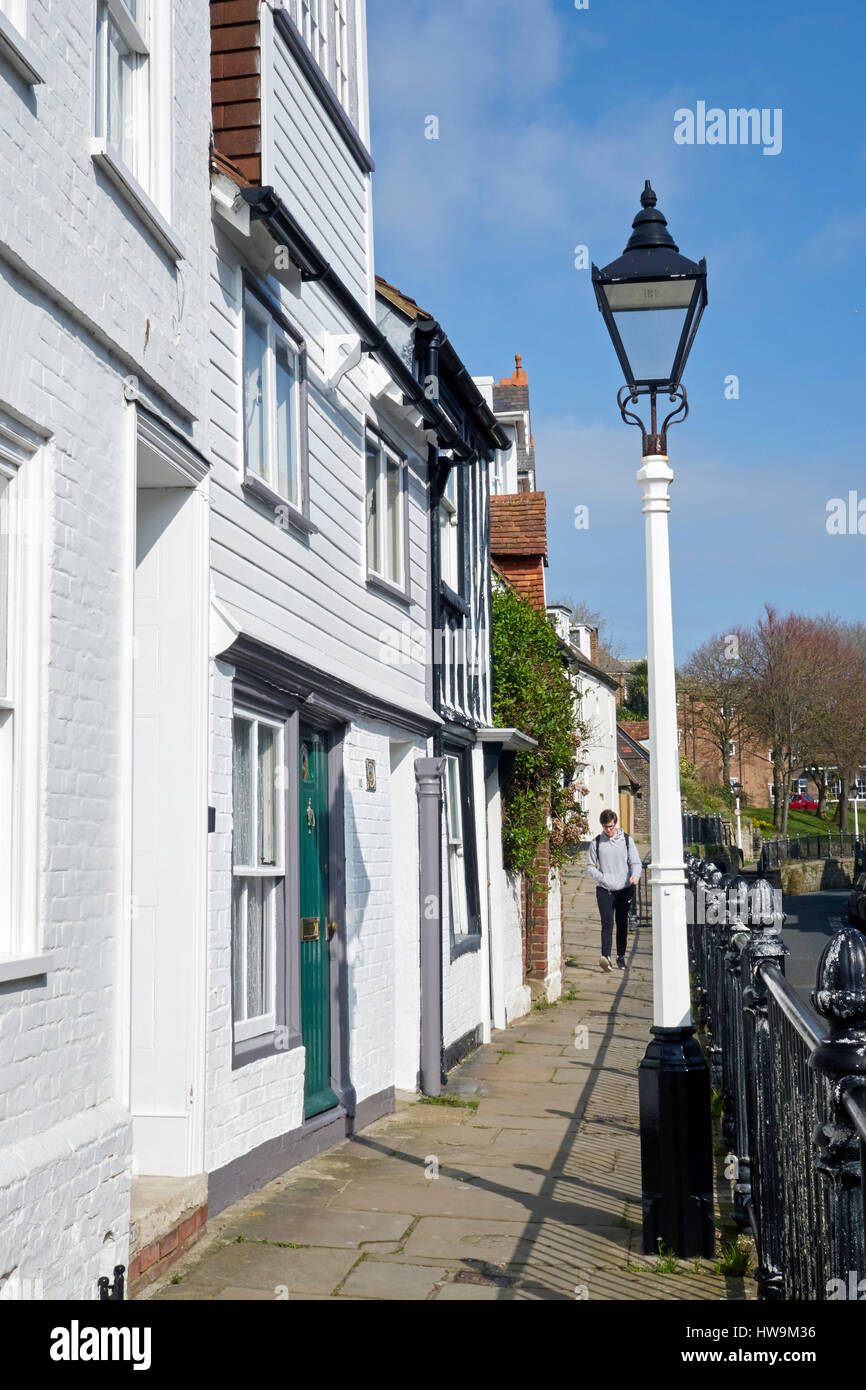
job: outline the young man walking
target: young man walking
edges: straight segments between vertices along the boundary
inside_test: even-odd
[[[642,870],[641,860],[633,840],[618,828],[616,813],[611,810],[604,810],[600,818],[602,833],[589,843],[588,872],[597,883],[596,893],[601,922],[601,955],[599,963],[603,971],[610,972],[613,968],[610,958],[614,921],[616,925],[616,966],[624,970],[627,941],[629,908]]]

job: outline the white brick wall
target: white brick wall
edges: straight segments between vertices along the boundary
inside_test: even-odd
[[[55,967],[46,977],[0,985],[0,1274],[41,1283],[47,1298],[96,1297],[96,1278],[127,1258],[132,1133],[115,1064],[127,1000],[118,988],[119,942],[127,926],[120,890],[123,838],[130,814],[130,790],[121,777],[125,699],[124,604],[135,561],[127,546],[135,464],[122,380],[133,371],[166,417],[178,406],[177,424],[205,417],[209,95],[208,11],[193,0],[173,4],[179,81],[173,106],[177,226],[191,257],[180,276],[115,192],[98,177],[90,157],[92,27],[95,11],[91,0],[29,0],[29,37],[43,56],[46,80],[35,96],[5,72],[0,83],[0,323],[0,405],[48,434],[48,491],[42,510],[47,631],[42,670],[43,709],[25,713],[41,720],[38,804],[15,807],[18,817],[39,817],[41,947],[55,953]]]
[[[504,962],[504,984],[505,1012],[507,1024],[526,1014],[531,1006],[531,988],[524,983],[524,952],[521,891],[521,876],[517,874],[503,875],[503,890],[500,904]]]
[[[446,1049],[480,1024],[486,1029],[489,1023],[486,982],[489,969],[488,960],[489,937],[488,924],[487,862],[485,800],[483,777],[483,751],[479,745],[472,752],[472,767],[476,817],[476,835],[482,932],[480,949],[464,953],[451,962],[451,939],[448,906],[447,848],[443,815],[443,873],[445,892],[442,897],[445,908],[443,915],[443,1045]]]
[[[210,898],[207,1075],[206,1167],[212,1172],[267,1141],[299,1128],[303,1122],[304,1048],[231,1068],[231,766],[232,668],[219,660],[213,666],[211,718],[211,804],[217,808],[216,833],[210,836]],[[344,744],[346,883],[346,945],[348,964],[350,1077],[359,1102],[394,1085],[394,924],[392,875],[389,729],[375,722],[359,722],[349,727]],[[365,759],[377,761],[377,792],[366,791]],[[418,743],[419,757],[425,754],[424,744]]]
[[[188,416],[203,417],[201,396],[208,362],[198,347],[206,332],[206,264],[200,248],[209,215],[208,153],[210,129],[210,42],[208,9],[196,0],[176,0],[172,5],[175,49],[173,210],[171,221],[190,259],[177,271],[114,187],[97,170],[91,157],[93,64],[96,7],[92,0],[28,0],[28,37],[43,58],[45,80],[35,95],[5,73],[0,90],[0,180],[5,192],[0,204],[0,257],[25,266],[29,274],[69,306],[125,365],[162,391]]]

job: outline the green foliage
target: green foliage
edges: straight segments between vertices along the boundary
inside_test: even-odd
[[[745,1237],[739,1236],[734,1241],[722,1242],[722,1256],[716,1267],[717,1272],[724,1275],[745,1276],[749,1272],[752,1262],[752,1248],[750,1243]]]
[[[575,717],[572,688],[561,656],[554,624],[511,588],[495,588],[492,601],[493,705],[495,725],[516,728],[537,740],[538,748],[517,754],[513,776],[505,791],[503,814],[503,848],[506,867],[513,872],[530,872],[540,846],[548,839],[548,815],[553,821],[549,837],[551,867],[562,866],[567,845],[578,843],[586,834],[587,822],[576,803],[574,787],[575,750],[587,730]]]
[[[659,1274],[678,1273],[678,1262],[677,1257],[673,1250],[665,1246],[661,1237],[658,1237],[657,1242],[658,1256],[652,1268],[652,1272]]]
[[[476,1110],[480,1104],[479,1100],[469,1099],[455,1093],[443,1093],[437,1097],[421,1096],[417,1099],[419,1104],[442,1106],[452,1108],[467,1108]]]
[[[680,773],[680,785],[681,795],[685,800],[688,810],[703,814],[713,814],[728,809],[728,804],[721,791],[717,793],[704,785],[700,780],[696,766],[684,757],[679,759]]]
[[[627,678],[627,692],[626,699],[620,713],[627,711],[626,718],[637,720],[646,720],[648,716],[648,661],[644,659],[634,664]]]

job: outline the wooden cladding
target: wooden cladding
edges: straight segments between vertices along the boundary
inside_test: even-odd
[[[215,150],[233,164],[250,184],[261,184],[261,54],[259,0],[210,0],[212,104]]]

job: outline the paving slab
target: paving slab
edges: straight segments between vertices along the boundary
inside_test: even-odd
[[[680,1263],[675,1272],[655,1273],[655,1261],[641,1255],[641,1186],[637,1075],[651,1023],[651,932],[639,931],[630,938],[627,970],[609,977],[598,970],[598,925],[594,891],[584,889],[580,864],[565,874],[566,986],[578,995],[543,1011],[534,1009],[510,1029],[494,1031],[492,1040],[451,1072],[446,1095],[479,1102],[476,1106],[425,1103],[401,1092],[394,1112],[356,1136],[290,1171],[210,1222],[201,1242],[174,1266],[176,1285],[162,1279],[146,1294],[160,1299],[238,1301],[460,1301],[737,1300],[753,1296],[754,1282],[722,1277],[711,1264]],[[577,1028],[586,1029],[585,1046],[574,1047]]]
[[[366,1242],[399,1241],[412,1224],[413,1216],[404,1212],[383,1212],[372,1207],[361,1210],[347,1209],[342,1199],[338,1208],[330,1207],[321,1211],[308,1211],[304,1214],[294,1212],[286,1213],[275,1203],[260,1211],[242,1216],[227,1229],[228,1237],[242,1233],[251,1241],[291,1242],[298,1245],[357,1249]]]
[[[431,1294],[438,1283],[447,1277],[448,1271],[443,1267],[402,1263],[398,1265],[367,1259],[353,1270],[340,1290],[341,1295],[392,1301],[424,1300]]]

